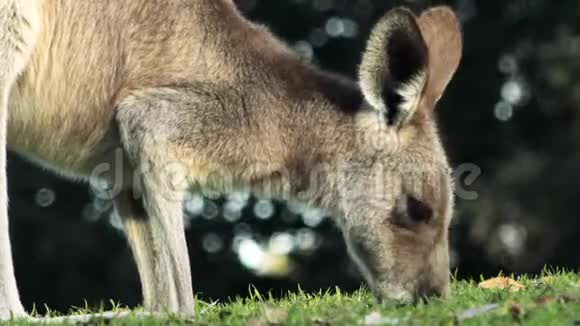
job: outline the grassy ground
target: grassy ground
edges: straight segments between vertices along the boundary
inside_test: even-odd
[[[90,321],[90,325],[110,324],[115,325],[174,325],[246,325],[250,326],[267,325],[454,325],[458,324],[473,325],[495,325],[518,324],[543,326],[548,325],[564,325],[575,326],[580,325],[580,274],[560,272],[546,273],[537,279],[522,277],[517,279],[526,289],[515,292],[503,289],[479,289],[476,282],[457,281],[452,283],[452,297],[446,301],[434,300],[414,306],[401,307],[375,303],[368,291],[362,290],[352,294],[345,294],[338,289],[314,295],[299,292],[289,294],[284,300],[275,300],[251,290],[251,298],[234,300],[228,303],[214,305],[198,301],[196,312],[201,313],[193,320],[180,320],[172,317],[154,318],[132,316],[107,322],[97,319]],[[22,321],[12,324],[27,325],[31,323]]]

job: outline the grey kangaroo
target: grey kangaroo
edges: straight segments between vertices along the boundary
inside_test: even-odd
[[[348,249],[377,298],[407,303],[429,296],[447,296],[449,284],[447,231],[453,208],[453,186],[448,162],[439,138],[434,115],[435,107],[459,65],[462,49],[462,38],[457,17],[448,7],[434,7],[417,16],[407,9],[397,8],[385,14],[372,31],[360,65],[358,83],[308,65],[266,29],[243,18],[232,0],[103,0],[1,0],[0,9],[0,145],[70,179],[105,182],[114,190],[113,200],[138,267],[145,309],[151,312],[168,312],[186,316],[194,315],[193,290],[183,222],[182,200],[191,188],[223,193],[241,188],[282,198],[303,201],[331,212],[346,241]],[[7,218],[6,152],[2,150],[0,161],[0,319],[27,316],[19,298],[13,267]]]

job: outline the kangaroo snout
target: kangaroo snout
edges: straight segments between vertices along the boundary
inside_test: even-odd
[[[408,288],[404,284],[400,286],[395,286],[388,284],[379,285],[377,289],[373,290],[374,295],[379,302],[389,302],[401,305],[414,304],[424,300],[436,298],[446,299],[449,295],[449,282],[433,281],[425,281],[414,285],[413,285]]]
[[[415,301],[423,299],[435,298],[439,298],[446,299],[449,295],[449,283],[448,278],[445,282],[436,281],[426,282],[419,284],[416,291],[414,297]]]

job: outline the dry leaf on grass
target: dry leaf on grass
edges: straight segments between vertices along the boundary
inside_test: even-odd
[[[525,289],[525,286],[510,278],[504,277],[497,277],[479,283],[478,286],[479,288],[488,289],[507,289],[513,292],[519,291]]]

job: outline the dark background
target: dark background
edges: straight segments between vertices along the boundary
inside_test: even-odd
[[[482,173],[467,189],[478,192],[475,200],[458,199],[451,235],[451,264],[461,278],[477,278],[498,273],[539,273],[545,265],[580,270],[580,28],[580,3],[576,0],[463,0],[447,1],[331,0],[239,0],[239,6],[252,20],[264,23],[307,58],[324,68],[340,72],[354,77],[369,30],[379,17],[395,5],[404,4],[418,10],[436,4],[447,3],[457,11],[463,22],[465,49],[462,65],[440,105],[439,114],[442,136],[454,167],[477,167]],[[11,231],[16,271],[22,298],[27,308],[48,306],[65,312],[70,306],[96,305],[111,298],[129,306],[140,302],[140,285],[130,252],[108,203],[94,199],[93,191],[86,185],[70,183],[12,156],[9,160]],[[185,205],[189,223],[188,236],[195,292],[203,299],[222,299],[248,295],[250,284],[277,295],[300,288],[310,291],[339,286],[346,290],[357,289],[362,282],[346,254],[340,235],[328,219],[322,219],[319,212],[238,195],[211,201],[194,195]],[[458,178],[457,183],[463,186],[468,180]]]

